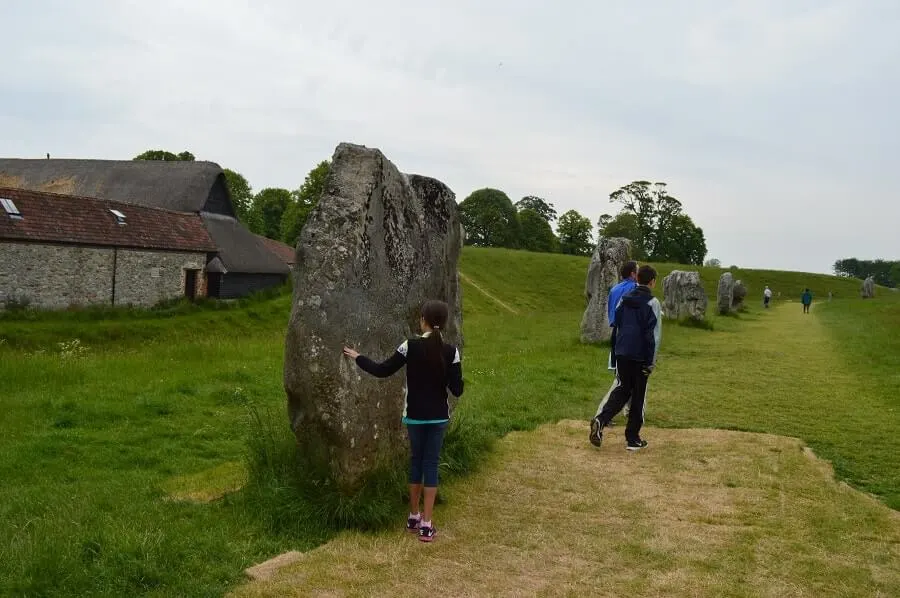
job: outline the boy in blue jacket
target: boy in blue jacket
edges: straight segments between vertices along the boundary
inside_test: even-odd
[[[625,432],[627,450],[634,451],[647,447],[647,442],[640,437],[640,431],[643,424],[645,397],[648,379],[655,367],[661,336],[661,309],[659,301],[651,294],[656,282],[657,273],[651,266],[645,265],[638,270],[637,278],[638,286],[624,296],[615,309],[615,333],[616,385],[611,391],[609,399],[591,423],[590,441],[598,448],[602,442],[603,430],[630,400],[630,406]]]

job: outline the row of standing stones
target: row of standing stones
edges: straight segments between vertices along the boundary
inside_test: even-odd
[[[296,438],[299,453],[305,460],[327,467],[341,491],[351,494],[361,489],[372,474],[406,455],[407,445],[401,419],[404,403],[403,377],[380,380],[364,375],[340,353],[343,345],[355,346],[362,353],[382,358],[392,354],[399,340],[417,334],[421,305],[428,299],[441,299],[450,305],[452,316],[443,337],[463,350],[461,295],[457,266],[464,238],[454,193],[443,183],[430,177],[404,174],[378,150],[343,142],[335,150],[322,197],[306,223],[298,240],[291,315],[286,338],[284,376],[290,424]],[[608,290],[618,282],[620,269],[632,252],[629,240],[617,238],[600,239],[589,266],[585,290],[588,303],[582,322],[582,342],[593,343],[609,340],[607,305]],[[674,271],[663,280],[664,310],[666,318],[704,320],[708,302],[697,272]],[[727,272],[719,279],[717,311],[724,314],[740,308],[748,290]],[[874,296],[874,281],[866,280],[863,296]]]
[[[608,314],[608,296],[610,288],[619,282],[621,268],[631,257],[631,242],[624,238],[601,238],[594,251],[588,270],[585,289],[587,304],[581,324],[581,342],[592,344],[609,340],[611,333]],[[674,270],[663,281],[663,312],[666,319],[703,321],[706,316],[708,301],[698,272]],[[722,274],[718,283],[716,311],[723,316],[741,309],[747,294],[747,287],[739,280],[735,280],[730,271]]]

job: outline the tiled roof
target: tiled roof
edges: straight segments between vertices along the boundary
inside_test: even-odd
[[[123,202],[0,187],[0,197],[12,200],[22,216],[21,220],[11,218],[0,207],[0,240],[14,240],[169,250],[213,252],[218,251],[198,215],[140,206]],[[126,224],[118,225],[117,218],[110,210],[117,210],[124,214]]]
[[[256,236],[261,239],[268,249],[274,253],[283,261],[290,266],[294,265],[296,260],[295,255],[295,249],[289,245],[282,242],[258,235]]]

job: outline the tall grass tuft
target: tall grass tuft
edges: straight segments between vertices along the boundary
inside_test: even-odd
[[[250,433],[248,441],[247,464],[249,476],[245,497],[254,507],[253,509],[274,533],[291,536],[306,537],[314,530],[329,532],[348,528],[364,530],[379,529],[396,522],[401,512],[406,490],[405,470],[402,463],[386,463],[368,477],[357,492],[348,495],[340,489],[322,456],[301,452],[284,416],[250,406]]]

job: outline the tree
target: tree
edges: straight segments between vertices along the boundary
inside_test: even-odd
[[[536,211],[530,208],[526,208],[521,210],[518,215],[521,229],[521,246],[524,250],[539,252],[554,252],[558,246],[559,243],[546,219]]]
[[[658,183],[652,184],[647,181],[635,181],[622,187],[610,195],[610,201],[621,205],[623,211],[635,217],[643,249],[652,261],[662,261],[659,249],[673,220],[682,213],[682,205],[678,200],[668,194],[665,183]]]
[[[195,159],[194,155],[190,152],[184,151],[177,154],[164,150],[147,150],[134,158],[134,160],[163,161],[194,161]]]
[[[560,217],[557,229],[559,236],[560,246],[562,253],[577,255],[591,255],[593,244],[591,236],[592,230],[592,225],[591,221],[574,210],[569,210]]]
[[[291,192],[282,188],[265,188],[254,196],[253,204],[250,210],[247,224],[251,231],[271,239],[280,239],[282,217],[285,211],[292,201]]]
[[[696,226],[687,214],[679,214],[673,218],[668,225],[664,236],[660,241],[654,261],[673,262],[701,266],[707,253],[704,235],[702,229]]]
[[[721,268],[721,260],[720,260],[716,258],[712,258],[705,261],[704,266],[707,266],[705,267]]]
[[[615,217],[604,218],[605,215],[600,218],[597,225],[606,223],[600,230],[600,235],[607,238],[618,237],[629,239],[632,243],[632,256],[638,260],[642,260],[646,258],[646,252],[643,244],[643,240],[636,216],[633,214],[623,211]]]
[[[526,209],[530,209],[535,212],[548,223],[553,222],[557,217],[557,213],[553,205],[541,198],[536,196],[526,196],[514,204],[520,213]]]
[[[223,170],[228,190],[236,216],[242,222],[247,223],[253,200],[252,188],[246,178],[239,173],[227,168]]]
[[[330,161],[326,160],[321,162],[309,172],[300,188],[291,193],[291,202],[286,209],[282,217],[280,232],[282,241],[290,245],[296,245],[297,241],[310,213],[316,206],[325,189],[325,185],[330,168]]]
[[[520,234],[520,227],[516,210],[508,196],[503,192],[496,189],[486,188],[471,193],[460,205],[460,218],[466,233],[465,244],[469,245],[516,248],[519,246]]]

